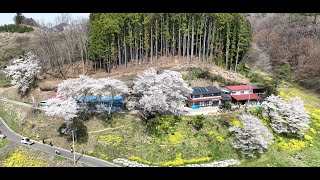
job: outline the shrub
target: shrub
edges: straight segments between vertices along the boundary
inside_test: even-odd
[[[245,155],[252,158],[257,157],[257,154],[261,154],[268,149],[271,144],[273,143],[274,137],[272,133],[262,124],[261,120],[256,117],[249,114],[244,114],[239,116],[243,125],[243,127],[235,126],[229,128],[229,131],[234,135],[234,139],[232,145],[235,148],[239,150]]]
[[[206,74],[207,72],[201,68],[197,67],[198,68],[192,68],[188,69],[188,71],[185,77],[184,78],[189,80],[193,80],[197,78],[205,78],[206,76]]]
[[[26,26],[17,24],[10,24],[8,25],[4,25],[0,26],[0,32],[8,32],[12,33],[15,32],[22,33],[34,31],[35,30],[31,27]]]
[[[203,115],[198,115],[194,117],[192,123],[193,127],[198,131],[202,129],[204,124],[203,122],[205,118]]]

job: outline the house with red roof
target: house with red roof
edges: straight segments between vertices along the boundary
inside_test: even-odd
[[[243,104],[248,101],[257,101],[262,98],[261,97],[254,93],[253,93],[256,86],[253,86],[249,84],[244,85],[228,86],[227,85],[224,89],[228,91],[232,98],[232,102],[239,102]]]

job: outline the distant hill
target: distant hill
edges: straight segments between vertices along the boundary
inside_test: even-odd
[[[268,72],[278,78],[291,81],[296,82],[303,86],[320,92],[320,63],[319,59],[320,55],[320,38],[319,34],[320,30],[320,17],[315,14],[314,16],[307,14],[278,14],[275,13],[271,14],[251,14],[247,16],[251,24],[253,35],[253,47],[246,58],[246,63],[252,67]]]

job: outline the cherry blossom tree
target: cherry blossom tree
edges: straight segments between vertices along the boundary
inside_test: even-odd
[[[84,96],[89,94],[88,93],[96,83],[95,80],[89,77],[84,75],[80,75],[79,78],[71,80],[65,80],[60,83],[59,82],[57,93],[58,96],[65,97],[69,97],[76,98],[80,96]]]
[[[263,107],[263,115],[270,118],[271,124],[272,129],[278,133],[290,133],[294,134],[303,135],[308,128],[310,118],[305,109],[303,101],[298,97],[291,98],[286,101],[279,96],[272,95],[267,97],[265,101],[262,103]]]
[[[47,100],[47,106],[44,108],[46,115],[51,116],[57,116],[63,118],[64,118],[67,128],[69,134],[73,124],[73,120],[76,116],[77,118],[78,109],[79,109],[76,101],[72,98],[71,97],[66,99],[59,97],[55,97]]]
[[[30,86],[34,81],[36,77],[36,74],[40,72],[41,68],[39,65],[39,61],[35,54],[31,53],[33,52],[27,52],[23,57],[19,59],[15,59],[12,64],[13,65],[9,65],[4,69],[4,73],[12,78],[11,83],[13,85],[17,87],[20,94],[25,95],[28,91],[30,88]]]
[[[234,141],[233,139],[232,146],[237,149],[238,149],[245,155],[253,158],[257,157],[257,154],[263,154],[270,146],[274,141],[274,137],[272,133],[268,130],[268,128],[263,125],[260,119],[252,115],[248,114],[242,114],[244,115],[240,115],[241,125],[236,125],[228,129],[234,136]]]
[[[119,80],[110,78],[105,78],[93,79],[89,77],[84,75],[80,75],[79,78],[72,80],[66,80],[62,82],[58,85],[57,96],[65,98],[72,98],[74,99],[81,96],[92,95],[100,97],[108,96],[112,98],[111,99],[109,106],[108,115],[110,115],[113,104],[113,98],[116,96],[120,96],[124,94],[128,93],[128,88],[125,83]]]
[[[157,72],[153,67],[143,73],[138,75],[133,87],[133,93],[140,96],[139,100],[136,105],[136,107],[142,110],[145,119],[156,116],[159,114],[167,114],[180,115],[184,113],[183,108],[182,108],[187,98],[193,91],[191,87],[182,79],[182,75],[178,72],[169,70],[165,70],[161,73],[157,73]]]
[[[111,110],[113,106],[113,100],[115,96],[121,96],[128,93],[128,89],[127,85],[123,82],[119,80],[110,78],[102,78],[91,81],[90,88],[90,89],[88,92],[96,96],[100,97],[107,96],[111,98],[108,111],[108,115],[110,116],[111,114]]]

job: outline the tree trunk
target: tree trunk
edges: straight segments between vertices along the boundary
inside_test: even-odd
[[[181,28],[180,30],[181,26],[181,21],[179,21],[179,26],[178,39],[179,39],[178,46],[178,54],[179,58],[181,54],[181,39],[180,34]]]
[[[190,24],[188,21],[188,27],[187,34],[188,32],[187,37],[187,61],[189,61],[189,55],[190,45],[190,41],[189,28],[189,24]]]
[[[239,51],[240,38],[239,41],[237,45],[237,49],[236,58],[235,71],[236,73],[237,71],[238,59]]]
[[[229,46],[229,30],[227,26],[227,37],[226,35],[227,40],[226,45],[226,71],[228,68],[228,60]]]
[[[150,42],[151,46],[151,65],[153,62],[153,38],[152,33],[153,35],[152,30],[152,25],[151,28],[151,32],[150,30],[151,34]]]
[[[198,28],[198,24],[196,24],[196,29],[195,42],[195,50],[194,55],[197,56],[198,54],[197,55],[198,49],[198,34],[199,36]]]
[[[183,59],[185,59],[186,49],[186,36],[184,33],[183,38],[183,55],[182,53]]]
[[[192,32],[191,39],[192,37],[191,44],[191,60],[190,58],[191,62],[193,58],[194,42],[194,16],[192,16]]]
[[[199,52],[198,57],[199,55],[199,61],[201,61],[201,56],[202,52],[201,54],[202,50],[202,37],[200,33],[199,46]],[[202,24],[201,26],[201,31],[202,29]]]
[[[210,60],[213,61],[213,51],[215,43],[215,29],[213,24],[212,37],[211,45],[210,52]]]
[[[174,35],[175,37],[174,30],[174,22],[173,24],[173,28],[172,32],[173,30],[172,41],[172,49],[171,47],[172,51],[171,49],[172,53],[171,51],[173,57],[175,54],[175,40]]]
[[[140,59],[139,63],[140,65],[143,60],[143,45],[142,47],[143,43],[142,33],[140,36]]]
[[[158,60],[158,32],[157,34],[158,27],[157,29],[158,25],[157,20],[156,18],[156,33],[155,31],[156,35],[156,38],[155,43],[156,41],[155,45],[156,47],[154,48],[156,48],[155,52],[156,56],[156,63]]]
[[[163,18],[160,24],[162,26],[160,27],[161,31],[160,29],[161,33],[161,41],[160,46],[161,46],[160,50],[161,54],[160,52],[161,56],[163,56]]]
[[[203,47],[203,52],[202,57],[203,55],[202,60],[203,62],[205,58],[206,46],[206,35],[207,31],[206,33],[207,28],[207,24],[205,20],[204,29],[205,31],[204,32]]]
[[[136,61],[136,65],[138,65],[139,57],[139,53],[138,46],[135,38],[135,45],[136,51],[135,49]]]
[[[125,37],[125,33],[124,35],[124,39],[123,44],[124,52],[125,62],[125,66],[127,69],[127,50],[125,42],[126,41]]]
[[[209,27],[207,38],[207,43],[206,48],[207,46],[206,57],[208,63],[209,54],[209,50],[211,48],[209,47],[210,41],[210,36],[212,28],[212,22],[210,22]]]
[[[121,53],[120,42],[119,38],[120,40],[120,36],[119,34],[117,43],[118,47],[118,53],[119,67],[121,64]]]

